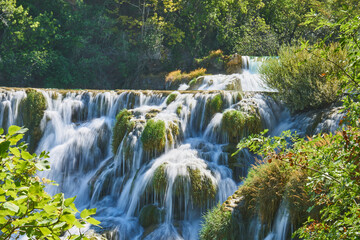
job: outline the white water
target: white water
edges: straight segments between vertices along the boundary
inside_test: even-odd
[[[221,123],[224,112],[228,109],[241,109],[245,111],[253,107],[257,108],[264,128],[269,128],[274,136],[284,130],[289,129],[305,134],[307,128],[314,119],[314,114],[304,114],[293,117],[282,107],[269,97],[262,94],[245,94],[240,102],[237,99],[239,93],[232,91],[187,93],[179,93],[174,102],[166,105],[166,96],[156,91],[138,92],[130,91],[116,92],[112,91],[101,93],[82,91],[74,93],[69,92],[64,96],[53,91],[41,91],[47,101],[47,108],[41,123],[43,135],[36,151],[50,150],[51,171],[43,174],[59,183],[60,187],[52,187],[48,189],[52,194],[62,190],[69,197],[77,194],[76,203],[79,209],[96,207],[98,211],[96,218],[100,220],[105,231],[115,239],[198,239],[198,235],[202,214],[217,203],[225,201],[227,197],[233,194],[239,184],[239,174],[245,176],[252,162],[251,156],[246,155],[238,161],[243,163],[239,173],[235,174],[228,166],[228,153],[224,150],[230,141],[222,129]],[[179,127],[180,135],[168,134],[164,153],[144,152],[140,137],[145,125],[147,114],[156,112],[155,120],[164,120],[167,127],[174,124]],[[4,90],[0,91],[0,122],[5,129],[12,124],[22,125],[19,103],[26,97],[25,91],[19,90],[15,91]],[[114,156],[111,150],[111,138],[116,114],[123,108],[131,109],[136,127],[122,141]],[[194,200],[191,189],[192,184],[188,169],[199,171],[201,179],[205,179],[216,187],[215,199],[208,199],[199,205]],[[144,229],[139,223],[139,216],[141,209],[150,204],[154,205],[164,212],[164,217],[159,224],[151,229]],[[289,215],[285,208],[281,207],[274,221],[274,225],[266,240],[281,240],[286,238],[289,227]],[[220,93],[224,102],[223,111],[207,118],[206,105],[207,101]],[[151,184],[157,167],[164,165],[167,182],[163,192],[158,192]],[[330,111],[314,129],[315,133],[323,127],[334,131],[341,115]],[[264,90],[247,83],[249,79],[241,83],[243,89]],[[254,232],[252,239],[258,239],[259,223],[255,220],[253,224]],[[220,85],[227,81],[228,76],[217,76]],[[248,75],[256,71],[251,67],[247,67]],[[176,112],[181,105],[180,114]]]
[[[220,74],[216,75],[207,75],[203,77],[199,77],[197,81],[201,81],[201,84],[192,90],[232,90],[248,92],[276,92],[275,90],[268,87],[262,80],[258,70],[261,65],[268,57],[256,57],[242,56],[243,69],[241,73],[238,73],[227,75]],[[179,90],[186,90],[190,88],[190,86],[186,84],[182,84],[179,88]]]

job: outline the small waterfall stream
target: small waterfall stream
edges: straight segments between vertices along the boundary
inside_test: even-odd
[[[231,138],[232,132],[226,132],[223,119],[227,111],[237,110],[246,113],[250,112],[259,118],[261,129],[270,129],[271,134],[276,135],[287,129],[295,130],[302,134],[308,134],[310,124],[314,133],[324,129],[334,131],[341,116],[335,110],[322,113],[320,119],[316,113],[302,114],[291,117],[286,109],[264,92],[273,90],[263,86],[256,70],[259,60],[252,58],[244,58],[244,72],[239,74],[206,76],[198,89],[207,91],[177,91],[175,100],[167,103],[169,92],[149,91],[77,91],[39,90],[46,100],[46,109],[40,124],[42,135],[36,149],[38,153],[45,150],[50,152],[51,171],[40,173],[59,183],[59,187],[51,186],[47,189],[53,194],[61,190],[68,197],[77,195],[76,203],[79,209],[97,207],[97,217],[102,223],[103,230],[110,239],[198,239],[202,214],[219,202],[223,202],[235,192],[240,183],[240,177],[245,176],[253,161],[251,155],[247,153],[236,156],[235,163],[230,157],[236,143]],[[21,103],[27,96],[26,89],[0,89],[0,125],[5,129],[12,124],[23,125],[22,108]],[[149,120],[164,122],[166,130],[164,147],[161,151],[145,149],[141,138]],[[113,128],[116,121],[116,115],[123,109],[128,109],[131,114],[132,130],[126,131],[116,150],[112,149]],[[289,214],[283,205],[279,210],[270,233],[264,239],[269,240],[278,240],[285,239],[289,230]],[[236,81],[243,91],[241,95],[236,91],[223,90],[230,83]],[[222,102],[220,111],[212,111],[210,105],[218,95]],[[257,231],[259,224],[255,218],[253,225],[253,239],[258,239]],[[241,136],[236,136],[236,141],[252,132],[248,130]]]

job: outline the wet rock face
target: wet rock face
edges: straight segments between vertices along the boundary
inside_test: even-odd
[[[153,225],[157,225],[163,222],[164,220],[165,212],[164,210],[157,207],[156,205],[150,204],[151,205],[147,205],[142,208],[139,215],[139,221],[140,225],[146,229],[147,228],[152,226]]]

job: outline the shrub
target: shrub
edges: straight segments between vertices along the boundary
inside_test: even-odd
[[[260,72],[265,82],[271,87],[278,90],[280,98],[285,102],[292,112],[300,111],[304,110],[315,109],[326,106],[336,101],[339,98],[337,94],[340,90],[340,80],[335,74],[338,70],[335,64],[339,66],[344,67],[346,63],[345,52],[341,50],[336,50],[336,45],[332,45],[326,53],[326,58],[331,61],[325,61],[321,56],[323,51],[319,49],[311,51],[305,50],[298,47],[282,47],[279,53],[279,59],[270,59],[260,66]]]
[[[40,124],[47,106],[46,104],[46,100],[42,93],[34,89],[26,89],[27,97],[21,101],[21,111],[23,122],[25,127],[29,128],[30,142],[29,151],[34,152],[42,136],[42,132],[40,126]]]
[[[172,86],[177,86],[181,84],[182,83],[187,83],[187,84],[192,80],[197,78],[198,77],[205,75],[207,70],[204,68],[198,68],[188,73],[184,72],[182,74],[181,70],[177,70],[169,73],[166,77],[165,79],[166,83],[167,83]]]
[[[156,150],[156,151],[160,152],[164,149],[166,141],[166,131],[165,122],[161,120],[156,121],[152,119],[149,119],[146,124],[143,132],[141,136],[141,140],[143,144],[144,150],[148,151],[152,151]]]
[[[18,239],[20,236],[31,239],[58,239],[65,232],[74,227],[80,228],[85,227],[85,222],[96,225],[101,223],[89,216],[96,213],[96,209],[85,209],[80,214],[80,220],[75,217],[78,212],[74,203],[75,197],[65,199],[63,192],[52,196],[45,191],[46,184],[55,184],[50,179],[36,177],[37,171],[49,170],[50,166],[47,153],[43,152],[38,156],[27,151],[27,145],[23,143],[18,144],[27,130],[16,126],[10,126],[6,135],[0,135],[0,153],[1,157],[0,161],[1,165],[0,172],[0,239]],[[83,239],[83,235],[79,236],[69,236],[69,239]],[[0,129],[1,134],[5,131]]]
[[[204,216],[204,222],[202,223],[202,227],[200,233],[200,239],[204,240],[223,239],[229,239],[228,237],[231,233],[231,212],[229,211],[225,211],[222,206],[219,204],[217,206],[207,212]]]
[[[113,129],[112,146],[112,150],[114,154],[115,155],[119,146],[125,135],[125,134],[131,132],[134,127],[134,122],[130,121],[133,115],[132,114],[129,110],[125,109],[124,109],[120,111],[116,117],[116,122]]]

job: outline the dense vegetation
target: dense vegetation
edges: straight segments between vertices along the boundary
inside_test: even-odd
[[[19,142],[24,136],[26,129],[15,126],[11,126],[8,130],[8,134],[4,135],[4,130],[0,128],[0,180],[1,184],[0,193],[0,239],[16,239],[20,236],[26,236],[30,239],[57,239],[74,226],[78,228],[83,228],[87,223],[99,225],[99,222],[90,216],[96,213],[96,209],[84,209],[80,214],[80,219],[75,216],[79,212],[75,206],[74,201],[76,197],[70,198],[65,198],[63,193],[59,193],[53,196],[49,195],[45,190],[45,186],[51,184],[56,184],[52,181],[35,175],[37,171],[49,170],[50,166],[47,153],[43,152],[38,156],[27,151],[27,145],[23,142]],[[80,235],[68,234],[67,239],[87,239],[82,232]]]
[[[170,1],[146,0],[137,1],[131,0],[108,0],[104,1],[92,0],[56,0],[52,1],[30,0],[0,1],[0,84],[8,86],[20,86],[70,88],[93,88],[108,89],[133,87],[138,88],[144,87],[139,79],[161,76],[162,80],[167,72],[178,69],[189,71],[202,60],[207,63],[213,56],[203,58],[212,50],[222,49],[225,54],[237,52],[241,55],[276,55],[280,46],[284,44],[294,44],[301,38],[308,40],[312,43],[329,33],[329,28],[325,26],[316,30],[316,24],[303,24],[311,10],[325,12],[337,19],[343,16],[338,10],[345,2],[356,10],[356,1],[331,0],[298,0],[294,1],[278,0],[214,1],[174,0]],[[140,81],[130,81],[136,79]],[[336,34],[330,40],[335,38]]]
[[[359,66],[360,48],[360,30],[359,13],[353,9],[354,5],[344,6],[343,12],[332,15],[314,14],[313,19],[309,19],[309,24],[316,24],[320,27],[326,26],[332,34],[312,47],[305,43],[302,49],[297,51],[292,47],[281,51],[279,61],[271,60],[263,69],[265,79],[284,94],[283,98],[294,111],[324,106],[332,102],[336,92],[343,94],[343,107],[344,117],[340,122],[341,127],[335,134],[319,134],[304,139],[288,132],[278,137],[269,137],[263,134],[251,136],[241,141],[238,146],[239,150],[247,148],[257,155],[263,160],[262,165],[252,169],[244,183],[223,205],[217,207],[205,216],[205,221],[201,234],[201,239],[234,239],[241,232],[243,237],[248,217],[258,216],[262,223],[269,226],[274,218],[275,211],[283,200],[290,214],[292,223],[298,228],[292,236],[304,239],[360,239],[360,233],[360,160],[360,118],[359,92],[360,82]],[[335,34],[339,45],[330,45],[325,42]],[[322,93],[319,84],[323,86],[328,93]],[[326,73],[321,67],[328,65]],[[313,71],[319,75],[312,75]],[[283,174],[284,169],[287,174]]]

